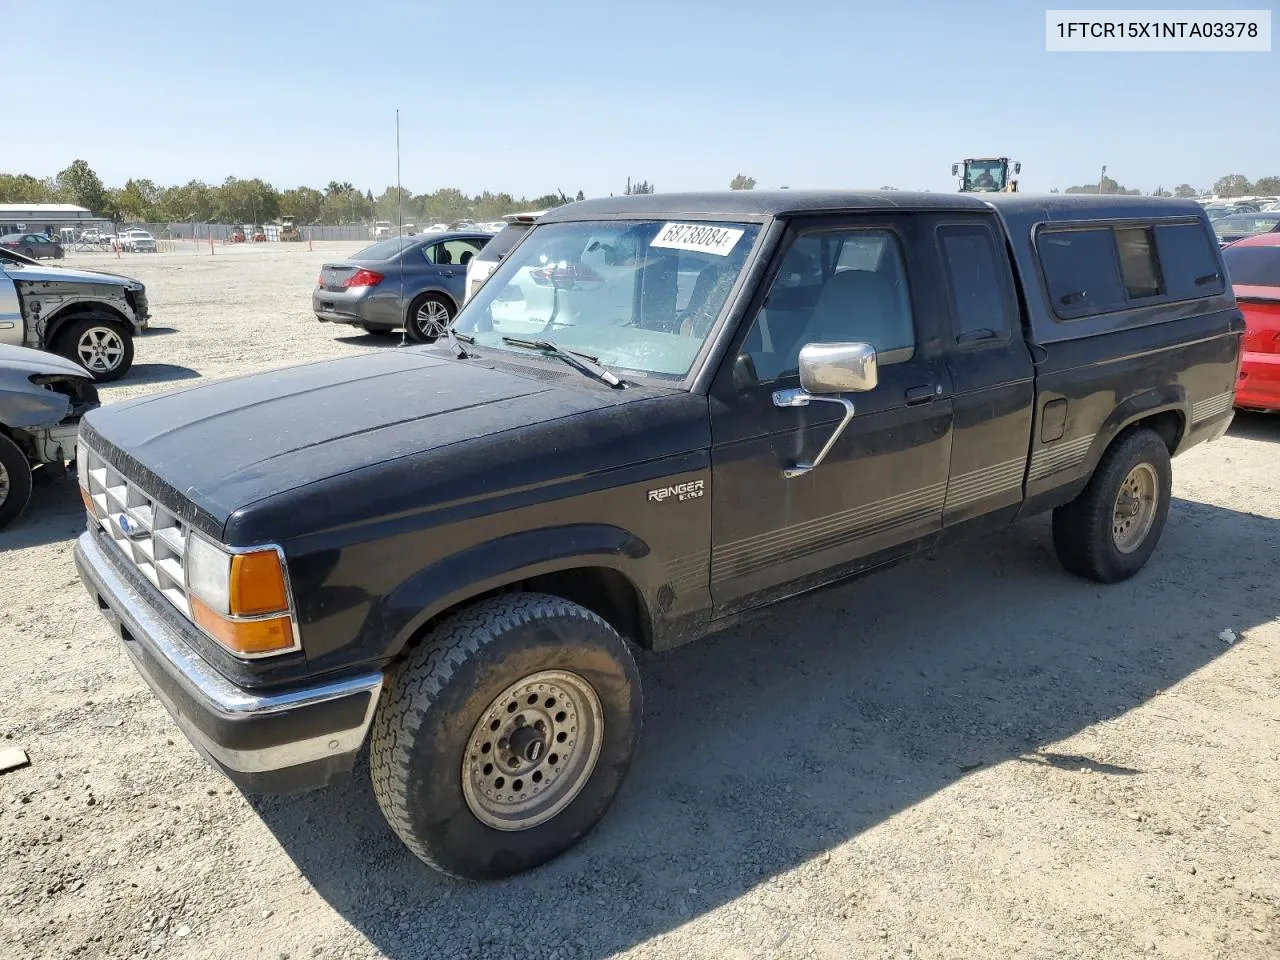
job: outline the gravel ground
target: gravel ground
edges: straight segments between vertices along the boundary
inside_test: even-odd
[[[1,745],[26,748],[32,765],[0,776],[0,956],[13,958],[165,956],[197,958],[702,957],[1072,957],[1272,958],[1280,949],[1280,419],[1240,415],[1229,436],[1175,461],[1174,502],[1164,539],[1148,569],[1128,583],[1105,588],[1071,578],[1057,567],[1043,518],[810,598],[730,633],[642,663],[648,712],[642,749],[618,804],[590,839],[553,865],[489,886],[452,883],[418,864],[381,823],[363,767],[348,783],[293,798],[245,798],[196,756],[139,678],[77,581],[68,545],[84,521],[73,483],[38,487],[27,518],[0,536]],[[70,263],[125,271],[147,282],[157,329],[138,342],[136,373],[103,392],[106,401],[187,382],[388,347],[372,338],[314,322],[308,296],[322,260],[352,251],[354,245],[275,246],[115,257],[74,256]]]

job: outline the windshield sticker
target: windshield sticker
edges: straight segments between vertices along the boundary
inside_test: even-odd
[[[651,243],[651,247],[685,250],[712,254],[723,257],[730,253],[744,233],[744,229],[721,227],[706,224],[684,223],[666,223],[659,230],[655,238]]]

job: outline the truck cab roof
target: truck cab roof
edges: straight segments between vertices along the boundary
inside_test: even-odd
[[[538,222],[545,223],[599,219],[665,217],[675,216],[751,220],[804,215],[883,210],[908,211],[977,211],[994,207],[1004,216],[1045,220],[1074,219],[1105,219],[1129,216],[1198,216],[1203,210],[1195,201],[1126,195],[1052,194],[958,194],[904,191],[808,190],[757,191],[753,190],[637,195],[591,199],[547,211]]]

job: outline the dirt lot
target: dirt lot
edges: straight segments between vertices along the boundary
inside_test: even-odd
[[[619,803],[586,843],[548,867],[500,885],[458,885],[423,868],[382,825],[363,769],[338,788],[294,798],[246,799],[199,759],[150,695],[76,579],[69,544],[84,521],[73,483],[38,488],[27,519],[0,536],[1,745],[27,748],[32,766],[0,776],[0,957],[386,958],[816,957],[824,958],[1087,957],[1274,958],[1280,949],[1280,418],[1240,417],[1228,437],[1175,461],[1175,502],[1161,547],[1143,575],[1112,588],[1077,581],[1057,568],[1043,519],[798,603],[748,627],[642,664],[647,696],[646,738]],[[313,321],[308,297],[322,260],[353,249],[274,246],[71,260],[129,273],[147,282],[157,329],[139,341],[135,374],[104,392],[105,401],[206,379],[391,346]]]

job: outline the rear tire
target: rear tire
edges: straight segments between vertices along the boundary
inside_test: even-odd
[[[410,339],[418,343],[433,343],[442,335],[456,314],[456,308],[450,299],[438,293],[428,293],[420,296],[411,303],[405,319],[406,331]]]
[[[98,383],[118,380],[127,373],[133,363],[134,347],[132,334],[118,320],[88,316],[71,322],[57,337],[56,351],[87,369]]]
[[[1155,549],[1167,518],[1171,494],[1170,453],[1163,439],[1151,429],[1136,428],[1118,437],[1104,453],[1087,486],[1076,499],[1053,512],[1053,536],[1057,555],[1064,568],[1076,575],[1104,583],[1114,583],[1131,577],[1143,567]]]
[[[30,466],[26,457],[20,448],[7,436],[0,434],[0,530],[12,522],[23,512],[30,498],[32,486],[32,475]]]
[[[605,814],[627,772],[643,724],[640,679],[626,642],[600,616],[562,598],[533,592],[493,596],[447,618],[391,672],[373,727],[370,763],[374,794],[389,825],[417,857],[444,873],[473,880],[489,880],[521,872],[555,857],[582,839]]]

